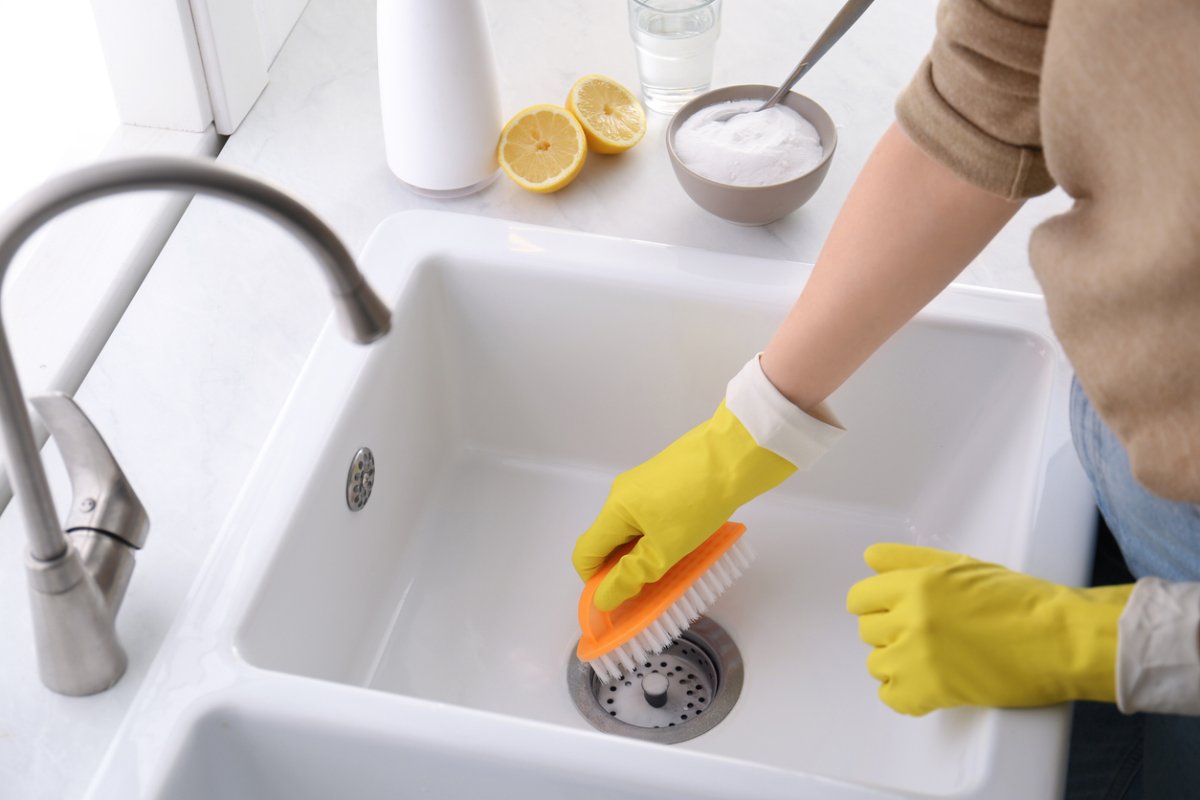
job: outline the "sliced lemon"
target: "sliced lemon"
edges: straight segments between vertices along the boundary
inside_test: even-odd
[[[525,109],[513,117],[500,133],[497,156],[502,169],[520,186],[533,192],[553,192],[566,186],[578,175],[586,159],[587,149],[585,134],[575,117],[565,109],[554,105],[536,105]]]
[[[584,129],[589,147],[595,152],[609,154],[622,152],[634,146],[643,138],[647,126],[645,113],[639,101],[628,89],[610,78],[595,74],[585,76],[576,81],[569,92],[566,107],[578,120]]]

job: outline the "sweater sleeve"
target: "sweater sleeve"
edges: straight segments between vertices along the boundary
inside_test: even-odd
[[[1174,583],[1155,578],[1143,578],[1137,582],[1119,622],[1117,666],[1117,705],[1124,713],[1145,712],[1192,715],[1200,715],[1200,583]]]
[[[930,52],[896,104],[897,120],[909,137],[926,153],[964,179],[986,191],[1014,200],[1042,194],[1054,187],[1042,153],[1039,114],[1039,82],[1051,2],[1047,0],[942,0],[938,9],[937,34]]]

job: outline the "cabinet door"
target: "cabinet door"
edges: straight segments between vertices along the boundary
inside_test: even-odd
[[[266,86],[270,66],[306,5],[308,0],[189,0],[217,133],[230,134],[235,130]]]

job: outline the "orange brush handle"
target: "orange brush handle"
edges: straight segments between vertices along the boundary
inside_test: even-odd
[[[639,593],[610,612],[601,611],[594,605],[593,598],[600,583],[617,562],[632,549],[637,540],[618,548],[595,575],[587,581],[580,598],[578,614],[582,634],[577,649],[577,656],[582,661],[591,661],[609,653],[635,637],[655,622],[677,601],[721,558],[746,530],[744,524],[727,522],[698,547],[678,562],[658,581],[645,585]]]

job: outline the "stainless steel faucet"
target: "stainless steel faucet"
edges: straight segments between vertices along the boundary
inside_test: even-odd
[[[143,545],[148,528],[147,514],[98,432],[74,402],[60,394],[41,396],[32,401],[59,446],[71,480],[74,497],[65,528],[59,524],[4,327],[0,321],[0,426],[15,496],[23,509],[29,540],[26,560],[40,677],[50,690],[75,697],[97,693],[114,685],[126,670],[127,657],[115,633],[115,617],[134,567],[134,551]],[[353,340],[366,344],[386,334],[391,326],[388,309],[366,282],[344,245],[324,222],[289,193],[242,172],[205,161],[162,157],[146,157],[105,162],[80,169],[45,182],[16,203],[0,221],[0,283],[21,245],[42,225],[62,212],[93,199],[124,192],[154,189],[182,190],[224,197],[266,214],[299,238],[316,258],[329,281],[344,331]]]

